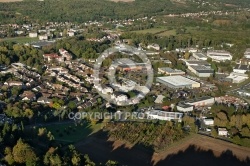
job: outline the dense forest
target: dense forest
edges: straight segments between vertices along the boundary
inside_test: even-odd
[[[32,19],[42,21],[62,21],[81,22],[89,20],[99,20],[122,19],[140,17],[147,16],[162,15],[172,13],[177,13],[175,14],[190,12],[194,12],[214,10],[221,10],[236,9],[237,6],[245,7],[249,6],[248,0],[235,1],[231,0],[225,0],[221,1],[215,0],[211,0],[211,4],[212,3],[217,5],[203,6],[205,5],[199,6],[201,2],[197,3],[194,1],[185,1],[181,2],[168,0],[137,0],[133,2],[128,3],[124,2],[119,2],[117,3],[105,0],[48,0],[40,1],[28,0],[28,1],[9,3],[1,3],[0,8],[0,23],[9,23],[10,21],[20,23],[24,22],[28,19]],[[224,5],[226,4],[235,4],[233,5]]]

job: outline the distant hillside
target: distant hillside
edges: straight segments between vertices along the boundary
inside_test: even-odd
[[[113,2],[109,0],[46,0],[42,1],[32,0],[25,0],[21,2],[5,3],[1,3],[0,8],[0,23],[9,22],[22,21],[25,15],[32,19],[44,21],[69,21],[82,22],[88,20],[100,20],[119,19],[139,17],[156,15],[162,15],[172,13],[177,13],[194,12],[212,10],[225,10],[235,8],[235,6],[227,5],[224,4],[233,4],[238,6],[244,5],[250,0],[241,0],[240,2],[236,2],[233,0],[210,0],[213,5],[201,5],[202,1],[198,0],[188,0],[184,1],[178,0],[136,0],[130,3],[124,2]]]

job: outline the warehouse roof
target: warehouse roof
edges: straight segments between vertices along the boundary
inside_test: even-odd
[[[202,53],[193,53],[193,55],[195,55],[200,58],[207,58],[207,56],[206,56]]]
[[[192,80],[182,76],[177,75],[179,76],[171,76],[161,77],[157,77],[158,79],[167,83],[171,84],[175,86],[184,86],[192,84],[196,84],[199,83]]]
[[[160,68],[158,69],[165,71],[163,72],[173,73],[177,73],[181,72],[186,73],[181,70],[175,69],[174,69],[167,67],[162,67],[164,68]]]
[[[193,66],[192,64],[192,68],[198,72],[201,73],[212,73],[215,71],[209,67],[205,66]]]

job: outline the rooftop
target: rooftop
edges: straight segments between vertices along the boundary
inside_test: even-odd
[[[200,65],[209,66],[211,65],[206,61],[200,60],[186,60],[185,63],[186,61],[186,65],[199,65],[202,66]]]
[[[250,66],[248,65],[237,64],[234,69],[246,70],[250,70]]]
[[[171,73],[175,73],[184,72],[182,70],[174,69],[168,67],[165,67],[161,68],[157,68],[164,71],[165,72]]]
[[[206,56],[202,53],[193,53],[193,55],[195,55],[199,57],[200,58],[207,58],[207,56]]]
[[[191,67],[197,71],[197,72],[202,73],[212,73],[215,71],[209,67],[205,66],[193,66]]]
[[[203,101],[203,100],[214,99],[213,97],[209,96],[204,96],[202,97],[196,98],[189,100],[185,101],[185,103],[193,103]]]
[[[192,80],[182,76],[177,75],[179,76],[171,76],[161,77],[157,77],[158,79],[173,85],[178,86],[183,86],[192,84],[196,84],[199,83]]]

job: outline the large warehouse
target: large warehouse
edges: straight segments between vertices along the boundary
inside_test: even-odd
[[[232,60],[232,56],[228,51],[222,50],[208,50],[207,52],[207,56],[211,58],[212,58],[213,61],[217,61],[217,62],[229,60]]]
[[[215,102],[215,98],[213,97],[207,96],[203,96],[203,97],[192,99],[184,101],[179,102],[177,106],[177,110],[181,112],[188,112],[193,111],[193,108],[198,107],[210,106],[214,104]]]
[[[169,121],[174,120],[178,120],[176,121],[180,122],[182,121],[183,113],[177,112],[168,112],[157,110],[152,110],[152,111],[145,113],[147,114],[147,118],[150,119],[156,119]]]
[[[200,83],[194,81],[185,77],[181,76],[177,75],[179,76],[172,76],[158,77],[157,76],[156,81],[165,85],[169,87],[170,88],[176,89],[187,88],[198,88],[200,87]]]

